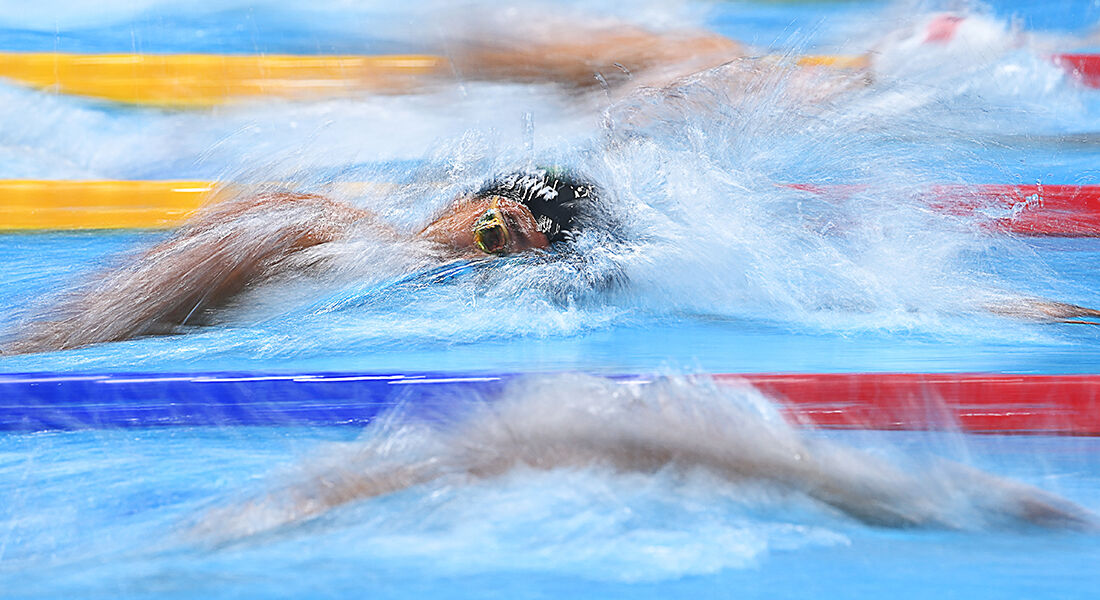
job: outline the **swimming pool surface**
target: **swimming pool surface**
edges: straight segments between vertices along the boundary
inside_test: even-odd
[[[420,95],[261,102],[188,113],[127,107],[0,84],[0,178],[294,181],[307,191],[337,181],[411,183],[414,192],[346,198],[409,230],[493,173],[540,160],[575,165],[607,185],[630,243],[586,247],[593,260],[580,266],[506,259],[441,280],[414,248],[355,240],[332,251],[339,269],[253,289],[209,328],[60,352],[0,358],[0,373],[103,374],[297,373],[490,375],[575,372],[618,376],[696,373],[962,373],[1091,374],[1100,372],[1100,327],[1026,322],[990,315],[982,303],[1000,293],[1100,306],[1100,238],[1030,238],[998,234],[972,220],[933,213],[915,198],[931,184],[1100,184],[1100,92],[1077,85],[1045,57],[1049,52],[1096,51],[1100,5],[1090,0],[1057,3],[1016,0],[973,5],[967,9],[994,46],[913,48],[905,43],[944,3],[833,2],[614,3],[533,7],[553,16],[581,8],[657,26],[696,24],[746,42],[763,54],[873,53],[883,61],[875,79],[838,102],[805,103],[782,76],[745,97],[716,91],[707,78],[682,85],[674,99],[644,95],[582,104],[545,86],[473,82]],[[361,427],[249,426],[82,428],[71,431],[0,432],[0,598],[436,597],[1055,598],[1090,598],[1099,584],[1100,535],[963,519],[961,530],[876,528],[862,524],[805,496],[758,485],[723,481],[703,470],[618,473],[598,466],[514,472],[467,484],[434,483],[343,506],[319,518],[224,543],[193,537],[190,528],[211,508],[243,501],[306,474],[319,456],[363,442]],[[101,2],[92,7],[58,0],[0,8],[0,39],[6,51],[268,53],[321,54],[439,51],[460,14],[443,4],[239,2]],[[810,430],[804,432],[900,464],[948,459],[1025,482],[1100,513],[1100,438]],[[165,231],[0,233],[0,337],[60,293],[164,239]],[[865,186],[849,201],[829,203],[786,185],[801,182]],[[500,7],[463,6],[462,11],[502,14]],[[458,390],[442,399],[459,404],[470,392]],[[959,515],[978,509],[960,500]]]
[[[286,468],[287,461],[315,453],[318,442],[348,440],[357,434],[350,429],[195,428],[4,435],[0,440],[5,498],[1,572],[7,597],[240,597],[356,596],[472,598],[498,594],[523,597],[581,594],[597,597],[739,596],[752,598],[879,597],[886,591],[899,598],[974,597],[1085,598],[1093,593],[1100,542],[1094,535],[1013,530],[990,532],[891,531],[858,526],[798,500],[770,500],[700,476],[619,476],[581,471],[516,473],[490,485],[440,490],[426,499],[416,491],[351,507],[305,526],[211,551],[179,541],[180,527],[211,502],[257,486],[257,474]],[[1055,490],[1094,509],[1100,481],[1100,448],[1095,438],[981,436],[963,440],[948,434],[898,433],[873,434],[871,444],[916,453],[953,448],[968,454],[969,462]],[[863,445],[869,434],[849,433],[836,436]]]
[[[248,330],[200,332],[183,337],[152,338],[53,354],[6,358],[0,363],[5,371],[224,371],[265,369],[279,372],[346,371],[385,373],[413,370],[466,373],[582,370],[609,374],[653,372],[1003,372],[1033,374],[1094,373],[1100,368],[1099,330],[1089,326],[1009,324],[1010,331],[980,331],[990,318],[978,315],[925,332],[915,325],[899,330],[873,325],[841,330],[799,328],[781,320],[735,315],[666,312],[656,309],[622,316],[622,323],[589,327],[583,322],[568,324],[566,331],[514,336],[497,335],[491,326],[487,335],[475,330],[467,337],[439,335],[434,331],[402,331],[378,338],[348,340],[346,346],[300,353],[295,347],[296,335],[277,321]],[[0,259],[11,274],[0,286],[0,301],[16,308],[51,289],[58,277],[81,272],[109,261],[113,254],[162,235],[157,233],[57,233],[9,235],[0,249]],[[1069,298],[1087,305],[1100,284],[1095,265],[1100,264],[1100,239],[1033,239],[1025,242],[1028,249],[1041,256],[1049,275],[1080,296]],[[993,258],[1009,276],[1019,278],[1010,261]],[[286,339],[260,346],[273,328]],[[82,256],[82,262],[72,262],[73,254]]]

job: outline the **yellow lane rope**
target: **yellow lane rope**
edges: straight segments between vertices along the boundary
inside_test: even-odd
[[[166,107],[206,107],[248,97],[304,98],[345,94],[355,92],[398,93],[409,91],[424,76],[441,72],[449,65],[443,57],[424,55],[333,56],[174,54],[106,54],[28,53],[0,52],[0,77],[51,92],[79,95],[119,102]]]
[[[179,225],[206,204],[286,187],[276,182],[252,184],[185,180],[0,180],[0,231],[39,230],[138,229],[170,228]],[[1049,235],[1100,235],[1096,216],[1100,211],[1100,186],[1054,185],[1039,189],[1045,198],[1045,206],[1030,209],[1025,217],[1014,216],[1009,220],[1022,227],[1020,233]],[[971,187],[949,186],[932,187],[929,192],[933,208],[942,209],[951,214],[964,214],[987,201],[1010,207],[1035,193],[1034,186],[977,184]],[[343,181],[327,183],[312,191],[336,199],[347,200],[392,193],[400,184],[380,181]],[[857,186],[792,185],[788,187],[820,194],[848,194]]]
[[[0,180],[0,231],[39,230],[140,229],[170,228],[181,224],[203,205],[244,194],[286,187],[278,183],[261,184],[219,183],[208,181],[162,180]],[[370,181],[328,183],[313,191],[335,198],[355,198],[368,194],[391,193],[396,184]]]
[[[83,96],[125,103],[173,108],[203,108],[248,98],[269,97],[298,99],[339,96],[355,93],[406,93],[423,84],[427,76],[446,74],[450,64],[445,57],[426,55],[328,56],[287,55],[139,54],[88,54],[0,52],[0,77],[45,91]],[[838,68],[866,67],[866,58],[861,56],[820,55],[793,57],[794,62],[803,66],[826,66]]]
[[[0,230],[64,230],[130,228],[164,228],[178,225],[210,198],[216,187],[214,183],[199,181],[78,181],[0,180]]]

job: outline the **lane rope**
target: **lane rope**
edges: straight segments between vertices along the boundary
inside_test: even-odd
[[[181,374],[0,374],[0,431],[76,430],[110,428],[197,426],[362,426],[394,406],[431,416],[475,392],[486,398],[498,397],[516,375],[415,373],[328,373],[272,374],[237,372]],[[792,421],[807,426],[835,429],[912,430],[956,430],[975,433],[1046,434],[1100,436],[1100,375],[921,374],[917,373],[835,373],[831,374],[720,374],[712,378],[725,386],[751,385],[775,400]],[[645,385],[652,379],[642,376],[617,377],[623,385]]]
[[[47,92],[77,95],[123,103],[173,108],[197,108],[214,106],[241,99],[268,97],[299,99],[367,92],[398,93],[410,91],[425,77],[448,71],[448,60],[430,55],[317,55],[115,54],[75,54],[51,52],[34,53],[2,52],[0,56],[0,76]]]
[[[136,181],[0,180],[0,230],[75,230],[88,229],[169,228],[179,225],[206,203],[216,201],[221,193],[233,193],[235,186],[208,181]],[[1100,236],[1100,185],[1017,185],[986,184],[982,185],[936,185],[926,192],[924,199],[933,210],[962,217],[977,216],[992,227],[1016,234],[1042,236]],[[857,195],[864,189],[859,186],[790,184],[789,188],[831,201],[845,200]],[[322,193],[332,193],[338,197],[353,197],[368,190],[388,187],[392,184],[370,182],[331,183]]]
[[[80,54],[53,52],[0,52],[0,77],[48,92],[74,95],[127,104],[169,108],[205,108],[247,99],[268,98],[302,99],[371,93],[406,93],[418,89],[431,77],[453,75],[448,58],[432,55],[258,55],[181,54]],[[1084,86],[1100,87],[1100,54],[1057,54],[1050,58]],[[829,55],[775,57],[801,65],[837,68],[863,68],[869,65],[867,56]]]

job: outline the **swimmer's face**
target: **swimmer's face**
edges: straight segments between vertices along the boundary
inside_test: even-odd
[[[464,253],[485,255],[490,254],[499,255],[517,253],[532,249],[548,248],[549,242],[545,235],[538,230],[536,222],[529,209],[521,203],[498,196],[462,200],[447,214],[436,220],[420,233],[425,237]]]
[[[474,223],[471,230],[476,248],[485,254],[508,254],[536,248],[544,248],[548,246],[548,240],[538,229],[534,218],[529,209],[521,203],[498,196],[489,198],[490,204]]]

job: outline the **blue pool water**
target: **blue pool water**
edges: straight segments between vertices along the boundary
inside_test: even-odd
[[[1029,325],[972,314],[957,323],[935,323],[924,331],[917,323],[900,328],[860,324],[856,328],[798,327],[779,319],[646,308],[617,316],[617,322],[569,323],[563,331],[533,331],[527,335],[501,336],[495,331],[455,331],[451,337],[433,332],[401,330],[387,335],[370,335],[357,329],[337,341],[338,347],[327,347],[310,338],[319,330],[309,329],[300,337],[283,328],[281,320],[224,330],[196,331],[184,337],[150,338],[52,354],[9,357],[0,362],[5,371],[161,371],[274,370],[282,372],[333,371],[401,372],[410,370],[469,373],[581,370],[606,374],[663,371],[710,372],[945,372],[1092,373],[1100,367],[1096,328],[1068,325]],[[56,233],[8,236],[0,255],[10,274],[0,289],[0,302],[17,308],[50,291],[59,277],[72,277],[110,262],[120,252],[163,236],[158,233]],[[1100,239],[1032,239],[1025,242],[1026,249],[1042,257],[1044,274],[1056,282],[1046,291],[1087,305],[1099,280],[1094,267],[1100,260]],[[1028,287],[1030,271],[1016,272],[1011,261],[991,257],[998,271]],[[978,329],[993,323],[1005,330],[984,333]],[[321,329],[340,316],[329,316],[316,325]],[[272,332],[283,338],[272,343]],[[75,253],[85,262],[71,261]]]
[[[415,249],[360,240],[333,249],[334,270],[261,287],[208,328],[63,352],[0,358],[2,372],[269,372],[622,373],[883,371],[1095,373],[1100,365],[1100,328],[1026,323],[989,315],[980,306],[989,294],[1032,295],[1100,307],[1100,240],[1028,239],[991,233],[972,220],[927,213],[914,193],[934,183],[1100,184],[1100,146],[1059,141],[1059,136],[1100,131],[1100,91],[1081,89],[1041,55],[1047,50],[1096,50],[1097,1],[1050,3],[1019,0],[972,6],[989,32],[1025,31],[1023,42],[989,51],[908,48],[902,43],[942,2],[598,4],[593,10],[651,24],[707,26],[770,53],[876,52],[886,61],[874,84],[839,101],[807,104],[783,77],[746,96],[718,92],[709,78],[681,86],[678,102],[644,95],[582,106],[543,86],[473,83],[416,96],[259,103],[189,113],[127,108],[0,85],[0,177],[63,179],[186,178],[296,182],[309,191],[350,179],[412,183],[412,192],[339,198],[374,210],[409,230],[492,173],[543,160],[577,165],[606,184],[631,242],[608,245],[582,238],[593,260],[576,268],[508,260],[433,287],[402,284],[429,266]],[[0,597],[562,597],[824,597],[1091,597],[1096,587],[1097,535],[994,526],[898,531],[865,526],[805,497],[721,481],[703,471],[614,474],[597,467],[523,471],[468,485],[432,484],[346,506],[315,520],[219,546],[186,535],[198,516],[299,475],[319,455],[363,435],[357,428],[210,427],[0,434]],[[446,6],[327,3],[126,1],[83,6],[54,0],[0,10],[1,50],[99,52],[357,53],[436,50],[448,28],[429,19]],[[1100,512],[1100,442],[1093,438],[965,436],[949,433],[808,433],[892,459],[944,457],[1029,483]],[[0,332],[9,331],[63,290],[89,280],[168,235],[154,232],[0,234]],[[834,205],[783,186],[788,182],[859,183],[869,191]],[[348,311],[319,310],[332,298],[352,299]]]
[[[655,597],[735,594],[748,598],[879,597],[886,588],[902,599],[947,596],[1086,598],[1095,586],[1100,543],[1095,535],[1017,530],[976,532],[890,531],[857,525],[796,499],[761,499],[700,474],[685,478],[611,475],[597,471],[520,472],[488,484],[407,493],[354,505],[318,521],[244,543],[213,549],[191,544],[180,531],[208,506],[260,485],[258,477],[309,455],[321,443],[353,439],[357,432],[344,429],[197,428],[4,435],[0,440],[0,470],[6,502],[0,514],[0,573],[7,597],[180,597],[299,596],[478,597],[498,593],[522,597],[582,593],[592,596]],[[1053,490],[1096,509],[1096,490],[1100,485],[1100,448],[1094,438],[984,437],[961,440],[948,434],[875,434],[872,444],[917,453],[964,447],[970,462]],[[865,445],[867,434],[836,435],[842,441]]]

